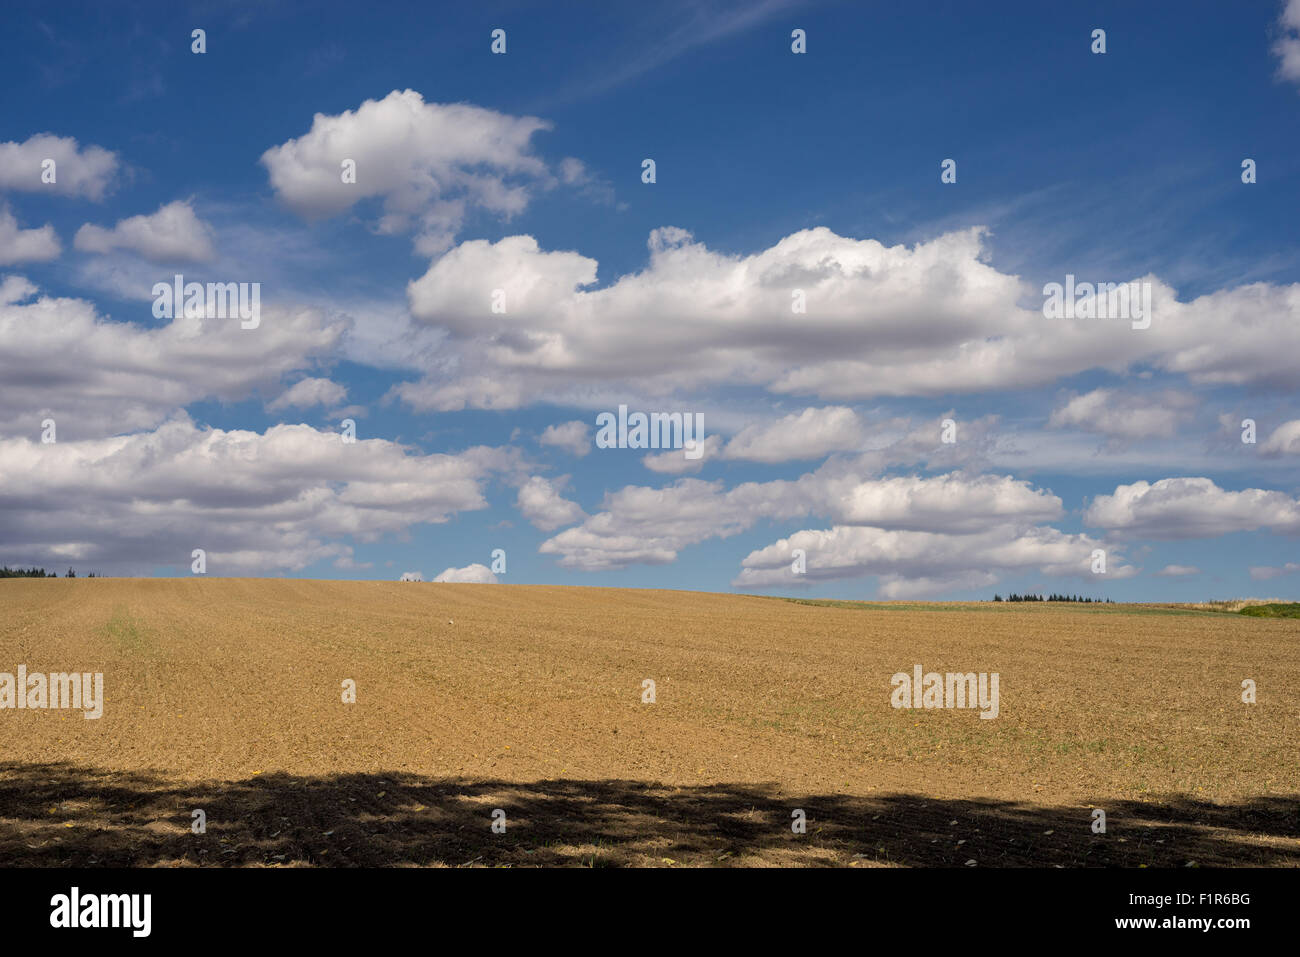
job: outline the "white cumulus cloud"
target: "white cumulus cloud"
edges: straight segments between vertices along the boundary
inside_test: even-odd
[[[1073,396],[1064,404],[1053,411],[1047,424],[1051,428],[1073,428],[1121,439],[1136,439],[1174,436],[1179,424],[1187,419],[1196,402],[1192,396],[1171,390],[1152,394],[1127,393],[1111,389],[1099,388],[1085,394]]]
[[[477,562],[461,568],[449,567],[431,580],[437,583],[473,583],[494,584],[498,583],[497,576],[487,567]]]
[[[747,426],[730,439],[722,453],[723,458],[773,463],[800,460],[821,459],[834,452],[861,450],[867,437],[867,430],[862,420],[852,409],[840,405],[822,408],[808,408],[775,421]]]
[[[592,443],[589,435],[590,427],[588,423],[580,420],[575,420],[548,426],[541,434],[538,440],[540,444],[559,448],[579,458],[585,456],[591,451]]]
[[[1261,453],[1268,455],[1291,454],[1300,454],[1300,419],[1286,422],[1278,426],[1270,435],[1260,448]]]
[[[78,230],[74,240],[75,249],[104,255],[118,249],[133,252],[152,262],[166,263],[181,262],[209,262],[215,257],[211,228],[197,216],[189,202],[175,201],[161,207],[152,214],[135,216],[119,221],[111,230],[87,223]]]
[[[456,369],[397,386],[393,393],[418,410],[499,409],[562,399],[610,382],[649,396],[727,386],[758,386],[772,393],[810,395],[833,400],[1033,389],[1095,368],[1121,374],[1140,364],[1199,383],[1290,389],[1300,387],[1300,367],[1290,357],[1300,351],[1300,286],[1257,283],[1214,292],[1185,303],[1157,277],[1140,277],[1151,284],[1152,322],[1147,329],[1133,329],[1128,319],[1045,319],[1042,308],[1023,305],[1041,292],[991,266],[980,227],[957,231],[908,247],[842,237],[825,228],[802,230],[751,256],[724,255],[708,248],[682,229],[667,226],[650,233],[648,266],[595,289],[598,262],[575,251],[545,251],[531,235],[465,242],[450,251],[407,287],[413,319],[449,334]],[[792,293],[804,292],[807,312],[792,312]],[[505,312],[492,312],[492,291],[503,291]],[[1165,424],[1144,422],[1140,430],[1165,429]]]
[[[478,209],[506,217],[522,212],[529,202],[530,190],[550,179],[545,163],[532,153],[531,137],[551,124],[535,117],[518,117],[467,104],[426,103],[418,91],[392,91],[381,100],[366,100],[358,108],[335,115],[317,113],[307,134],[266,150],[261,159],[276,195],[294,212],[307,219],[334,216],[369,198],[383,201],[383,214],[376,227],[382,233],[399,233],[418,227],[417,250],[432,256],[449,248],[469,212]],[[355,162],[355,182],[343,182],[343,163]]]
[[[1085,534],[1069,534],[1050,527],[1003,523],[969,534],[887,529],[865,526],[836,526],[826,529],[801,531],[749,554],[742,562],[742,571],[732,584],[742,587],[768,587],[876,575],[880,579],[879,593],[882,598],[907,598],[993,585],[1005,574],[1029,571],[1096,582],[1100,577],[1092,573],[1093,552],[1103,545]],[[1137,572],[1112,550],[1108,555],[1107,578],[1128,578]],[[793,550],[803,549],[807,571],[796,576],[792,568]]]
[[[516,505],[524,518],[543,531],[552,531],[564,525],[571,525],[585,518],[586,514],[577,503],[564,498],[560,491],[567,479],[562,478],[553,482],[543,477],[533,475],[519,488]]]
[[[323,559],[349,559],[353,541],[374,542],[415,525],[444,523],[459,512],[487,508],[484,487],[492,476],[517,470],[517,453],[478,446],[456,454],[418,454],[382,438],[342,443],[340,434],[300,425],[279,425],[262,432],[200,428],[182,415],[153,431],[109,438],[45,444],[27,437],[0,441],[0,551],[22,562],[56,566],[68,560],[113,574],[144,574],[159,566],[188,566],[192,549],[205,549],[209,575],[295,571]]]
[[[87,299],[36,297],[37,287],[21,277],[10,276],[0,286],[0,434],[34,434],[43,417],[55,417],[60,439],[98,436],[155,427],[184,405],[206,398],[236,401],[258,392],[278,391],[281,377],[309,366],[317,357],[330,354],[340,341],[347,325],[314,309],[264,308],[260,326],[254,330],[241,329],[238,321],[179,316],[162,326],[150,327],[107,319]]]
[[[1100,495],[1093,499],[1084,516],[1086,524],[1126,535],[1167,540],[1212,537],[1264,528],[1287,534],[1300,534],[1300,502],[1283,492],[1258,489],[1224,490],[1207,477],[1180,477],[1162,479],[1154,483],[1143,481],[1117,487],[1113,493]]]
[[[52,224],[47,224],[38,228],[22,229],[9,207],[0,205],[0,266],[11,265],[26,262],[43,262],[53,260],[60,255],[62,248]]]
[[[39,133],[22,142],[10,141],[0,142],[0,189],[35,192],[44,191],[67,197],[81,197],[96,201],[101,200],[115,183],[119,170],[119,160],[115,153],[95,145],[80,146],[75,138],[58,136],[48,133]],[[54,160],[54,183],[43,182],[43,165],[46,160]]]

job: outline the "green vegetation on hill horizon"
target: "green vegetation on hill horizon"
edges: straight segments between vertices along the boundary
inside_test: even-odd
[[[1241,609],[1238,614],[1252,617],[1273,618],[1300,618],[1300,603],[1273,603],[1249,606]]]

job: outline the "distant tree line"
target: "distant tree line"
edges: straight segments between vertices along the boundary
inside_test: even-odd
[[[53,572],[48,573],[42,568],[9,568],[7,565],[0,568],[0,578],[58,578],[57,574]]]
[[[1039,602],[1043,601],[1058,602],[1091,603],[1115,603],[1109,599],[1096,599],[1089,597],[1073,595],[1053,594],[1046,597],[1036,594],[1017,594],[1013,593],[1004,599],[996,593],[992,600],[996,602]]]
[[[42,568],[10,568],[4,565],[0,570],[0,579],[7,578],[58,578],[57,572],[48,572]],[[73,578],[77,577],[74,569],[69,568],[64,578]],[[102,577],[91,571],[87,576],[89,578]]]

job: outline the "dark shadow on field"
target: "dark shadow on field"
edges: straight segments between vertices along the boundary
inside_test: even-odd
[[[1093,835],[1090,809],[990,800],[950,800],[908,794],[787,796],[761,785],[717,785],[676,788],[631,781],[552,780],[528,783],[432,778],[396,773],[301,777],[273,773],[240,781],[177,785],[160,778],[49,764],[0,763],[0,866],[295,865],[354,866],[419,865],[723,865],[743,864],[961,866],[974,859],[978,866],[1300,866],[1300,796],[1218,804],[1182,797],[1146,802],[1098,802],[1106,811],[1107,834]],[[792,810],[807,812],[807,834],[792,833]],[[192,810],[206,811],[206,834],[191,833]],[[491,832],[492,811],[506,811],[506,834]]]

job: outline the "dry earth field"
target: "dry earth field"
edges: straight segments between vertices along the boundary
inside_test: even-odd
[[[487,865],[1195,866],[1300,865],[1300,621],[1132,606],[866,604],[840,607],[734,595],[568,587],[217,579],[0,581],[0,671],[103,671],[106,702],[100,721],[66,711],[0,710],[0,861],[7,865]],[[919,662],[928,671],[999,672],[1001,716],[981,721],[977,711],[893,709],[890,678]],[[1258,682],[1258,704],[1241,703],[1242,679]],[[1107,832],[1092,834],[1092,807],[1106,810]],[[792,810],[807,812],[807,834],[792,833]],[[207,814],[206,834],[190,832],[194,808]],[[490,830],[495,808],[507,811],[506,834]],[[357,682],[357,703],[343,704],[341,682]],[[657,702],[641,703],[645,678],[656,681]]]

